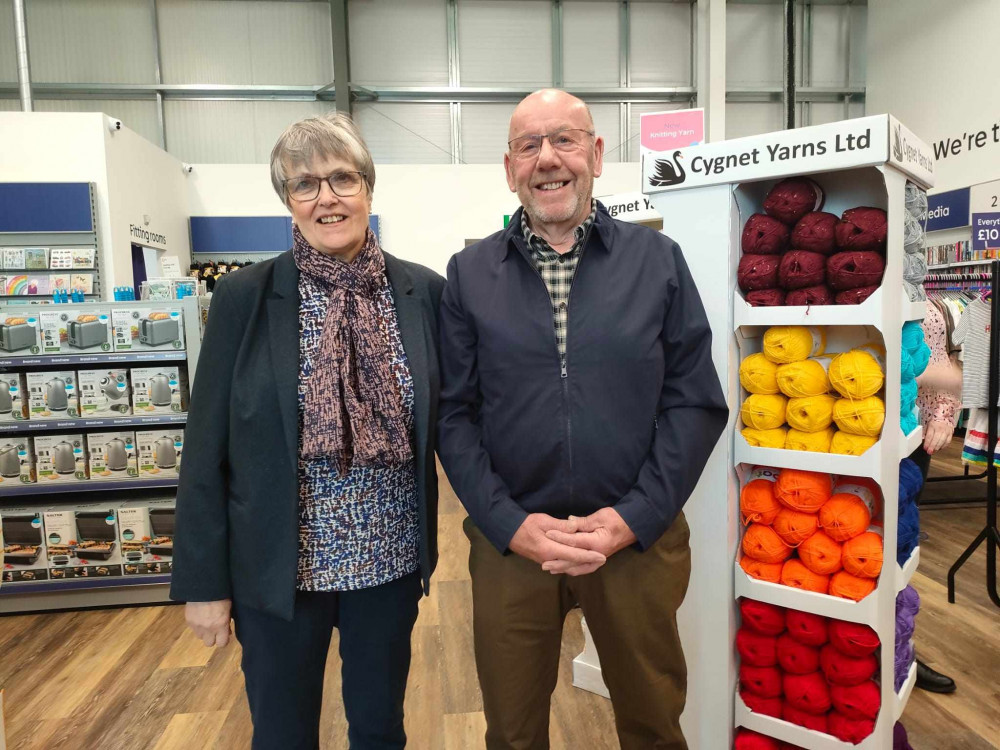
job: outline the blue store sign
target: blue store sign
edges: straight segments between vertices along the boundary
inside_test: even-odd
[[[970,225],[970,187],[934,194],[928,196],[928,209],[926,231],[934,231],[965,227]]]

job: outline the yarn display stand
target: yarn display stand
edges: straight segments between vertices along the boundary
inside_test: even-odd
[[[994,457],[997,441],[998,398],[1000,398],[1000,305],[996,304],[998,288],[1000,284],[1000,261],[993,260],[991,264],[991,313],[988,382],[988,400],[987,481],[986,504],[987,514],[986,525],[975,539],[950,568],[948,574],[948,603],[955,603],[955,580],[957,572],[968,560],[981,544],[985,543],[987,556],[986,573],[987,593],[995,605],[1000,607],[1000,598],[997,587],[997,554],[1000,547],[1000,534],[998,530],[997,501],[997,469]]]

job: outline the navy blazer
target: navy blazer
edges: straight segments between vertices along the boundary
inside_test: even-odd
[[[182,601],[211,601],[232,598],[244,605],[288,619],[292,618],[297,581],[299,505],[298,484],[299,273],[290,250],[273,259],[259,263],[224,277],[216,287],[192,391],[178,491],[171,598]],[[437,558],[437,477],[434,457],[439,388],[437,344],[439,303],[445,281],[430,269],[385,254],[386,273],[393,293],[401,337],[414,383],[414,452],[419,500],[420,568],[426,592]]]

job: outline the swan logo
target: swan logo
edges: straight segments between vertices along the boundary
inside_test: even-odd
[[[894,159],[899,162],[903,162],[904,157],[901,134],[901,126],[897,125],[893,132],[893,143],[892,147]]]
[[[653,187],[663,187],[667,186],[678,185],[684,182],[686,178],[686,174],[681,163],[682,155],[680,151],[676,151],[673,156],[672,161],[670,158],[662,159],[656,159],[654,163],[654,171],[650,179],[650,185]]]

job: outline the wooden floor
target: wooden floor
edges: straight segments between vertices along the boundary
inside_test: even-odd
[[[40,750],[188,750],[249,747],[251,726],[239,668],[240,652],[237,643],[223,650],[208,650],[184,630],[182,607],[142,608],[0,618],[0,687],[4,687],[9,748]],[[914,582],[924,600],[916,633],[918,651],[925,661],[956,678],[960,691],[947,697],[915,691],[903,718],[916,750],[983,750],[1000,747],[1000,611],[991,605],[985,593],[985,553],[977,553],[960,573],[957,604],[947,604],[946,570],[983,524],[985,509],[933,507],[922,511],[922,526],[930,535],[922,544],[922,561]],[[430,597],[423,600],[413,639],[413,660],[406,702],[408,747],[423,750],[473,750],[483,747],[484,722],[472,651],[471,596],[467,567],[468,546],[460,526],[465,513],[442,480],[440,562]],[[610,702],[571,686],[571,659],[583,649],[578,613],[572,613],[565,627],[559,685],[552,700],[552,750],[601,750],[617,748]],[[329,661],[321,746],[329,750],[346,748],[346,727],[340,701],[339,663],[334,655]],[[961,473],[952,448],[931,471]],[[955,493],[967,498],[981,492],[982,484],[967,482]],[[942,483],[933,492],[950,493]]]

